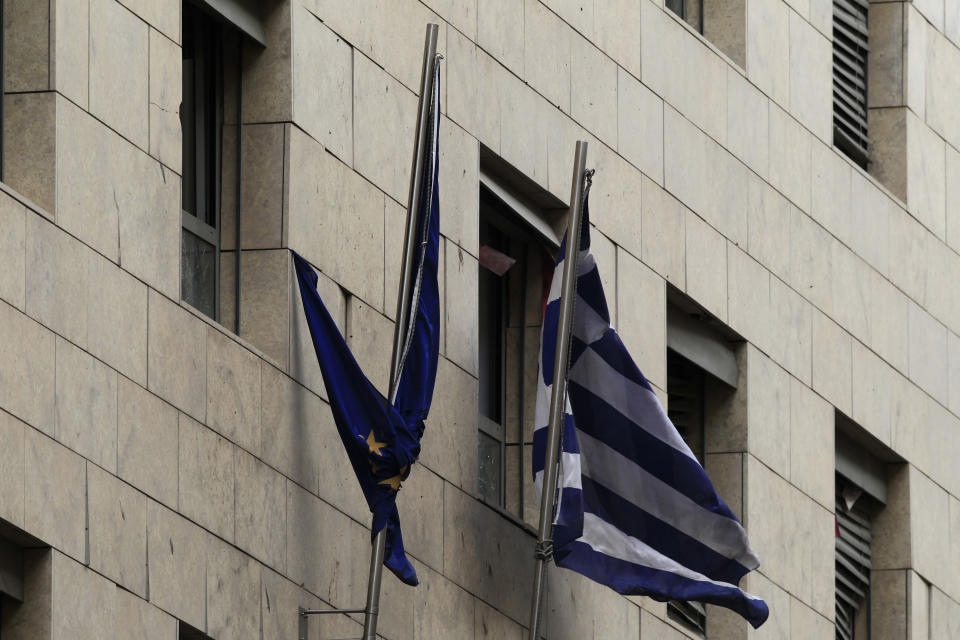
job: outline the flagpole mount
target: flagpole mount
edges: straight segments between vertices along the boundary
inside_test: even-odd
[[[566,392],[566,381],[570,350],[577,276],[585,183],[592,179],[593,172],[586,171],[587,141],[578,141],[576,145],[569,211],[557,333],[549,421],[543,478],[538,536],[535,551],[536,562],[528,639],[537,640],[542,616],[542,603],[546,585],[547,564],[553,553],[552,533],[559,466],[560,438],[564,416]]]

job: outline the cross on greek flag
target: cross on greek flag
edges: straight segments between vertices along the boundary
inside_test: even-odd
[[[564,424],[562,429],[559,479],[553,523],[553,552],[556,565],[576,571],[625,595],[645,595],[661,601],[672,599],[700,601],[733,609],[757,628],[769,617],[766,602],[737,588],[741,576],[760,566],[740,523],[716,493],[712,483],[668,417],[649,384],[610,325],[610,319],[596,262],[591,252],[587,206],[584,201]],[[544,316],[539,365],[533,471],[539,497],[542,487],[558,326],[565,240],[561,247]]]

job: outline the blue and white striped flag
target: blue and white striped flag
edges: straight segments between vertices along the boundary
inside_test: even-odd
[[[561,437],[560,471],[554,516],[553,550],[556,565],[576,571],[625,595],[645,595],[661,601],[672,599],[705,602],[733,609],[757,628],[769,616],[766,603],[736,587],[743,574],[760,566],[740,523],[716,493],[712,483],[667,416],[649,384],[612,327],[595,259],[590,250],[589,221],[586,203],[582,228],[564,426]],[[540,352],[533,471],[539,497],[542,486],[566,237],[561,247],[544,316]]]

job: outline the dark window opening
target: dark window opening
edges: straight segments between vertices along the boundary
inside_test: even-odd
[[[211,638],[202,632],[194,628],[188,624],[182,621],[178,621],[178,640],[211,640]]]
[[[867,71],[868,47],[868,0],[834,0],[833,43],[833,69],[834,145],[864,169],[868,168],[869,152],[867,97],[868,76]]]
[[[665,0],[665,6],[697,31],[702,34],[704,33],[704,0]]]

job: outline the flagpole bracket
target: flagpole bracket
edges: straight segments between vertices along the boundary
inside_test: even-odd
[[[536,543],[534,556],[536,560],[550,561],[553,556],[553,544],[552,540],[544,540],[546,541]]]

